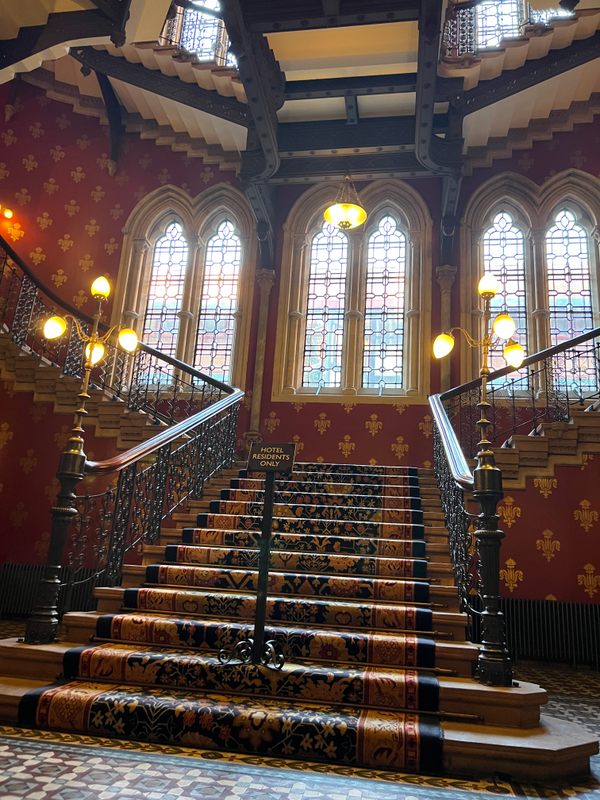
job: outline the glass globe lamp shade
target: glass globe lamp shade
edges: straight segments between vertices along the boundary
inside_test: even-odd
[[[363,224],[366,220],[367,214],[364,208],[354,203],[336,202],[327,208],[324,213],[324,220],[330,224],[343,230],[347,230],[355,228]]]
[[[512,339],[510,339],[505,346],[503,350],[503,354],[505,359],[510,366],[517,369],[522,365],[525,355],[523,347],[519,343]]]
[[[94,280],[91,286],[91,293],[93,297],[100,299],[106,299],[109,297],[111,290],[110,284],[105,276],[100,276]]]
[[[56,315],[49,318],[46,321],[43,328],[43,334],[46,339],[52,340],[60,337],[65,331],[67,327],[67,321],[62,317]]]
[[[433,344],[433,353],[435,358],[440,359],[449,354],[453,349],[455,341],[453,336],[451,334],[443,333],[437,336]]]
[[[118,338],[119,345],[127,352],[133,353],[137,347],[138,343],[138,337],[135,331],[131,328],[124,328],[119,331]]]
[[[3,209],[2,207],[2,214],[5,219],[12,219],[14,215],[14,213],[12,209],[4,207]]]
[[[478,292],[481,297],[488,298],[492,298],[497,294],[499,287],[497,280],[492,274],[486,273],[481,278],[478,285]]]
[[[90,343],[88,343],[85,348],[85,353],[86,361],[93,366],[94,366],[100,362],[104,356],[105,352],[104,344],[97,342],[93,345]]]
[[[516,328],[516,324],[510,315],[506,313],[500,313],[495,319],[493,323],[493,328],[494,332],[499,338],[507,340],[511,338],[515,332]]]

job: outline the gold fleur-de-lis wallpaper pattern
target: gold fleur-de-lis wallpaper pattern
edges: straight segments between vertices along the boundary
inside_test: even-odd
[[[510,495],[505,495],[503,501],[498,504],[497,511],[504,524],[507,528],[511,528],[521,516],[522,512],[522,508],[515,504],[515,499]]]
[[[524,580],[524,574],[523,570],[517,568],[517,563],[514,559],[510,558],[505,561],[505,567],[500,570],[500,578],[508,590],[512,593],[519,583]]]
[[[591,500],[583,499],[579,503],[579,509],[573,510],[573,517],[586,532],[590,531],[594,527],[598,521],[598,511],[592,508]]]
[[[535,477],[533,483],[534,487],[538,489],[541,495],[546,499],[551,496],[553,490],[557,488],[557,479],[554,477]]]
[[[536,546],[538,550],[540,550],[544,558],[549,562],[555,557],[556,553],[560,551],[561,545],[560,540],[554,538],[554,531],[547,529],[542,532],[542,538],[536,540]]]

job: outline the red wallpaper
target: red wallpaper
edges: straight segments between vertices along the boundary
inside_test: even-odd
[[[600,454],[585,454],[582,466],[557,466],[553,477],[540,477],[528,478],[525,490],[506,489],[503,501],[499,506],[501,521],[500,526],[506,534],[501,553],[501,584],[505,595],[520,598],[596,603],[600,600],[600,499],[598,495]]]
[[[192,197],[215,183],[236,182],[234,172],[220,172],[218,168],[141,139],[135,134],[125,135],[117,173],[112,177],[108,171],[108,128],[95,119],[73,113],[70,105],[49,99],[39,90],[22,82],[19,89],[14,117],[0,123],[0,203],[12,206],[15,212],[13,220],[0,222],[0,232],[29,265],[36,269],[39,279],[84,312],[93,313],[95,305],[90,299],[89,288],[94,276],[105,274],[114,280],[118,270],[122,237],[121,229],[135,205],[148,193],[165,184],[173,184],[185,189]],[[0,87],[6,97],[9,88]],[[4,99],[0,90],[0,107]]]
[[[119,169],[113,178],[108,173],[108,131],[95,119],[74,114],[68,105],[49,100],[38,90],[22,83],[13,119],[0,122],[0,202],[14,206],[15,219],[1,222],[2,234],[37,271],[42,281],[54,287],[68,301],[90,313],[89,285],[93,276],[103,272],[114,278],[119,264],[122,226],[134,206],[146,193],[168,183],[184,187],[193,197],[213,183],[236,180],[233,175],[130,134],[126,137]],[[502,525],[507,535],[502,552],[504,593],[516,597],[598,602],[600,594],[600,505],[593,490],[598,484],[600,455],[590,456],[584,466],[557,467],[554,485],[538,484],[531,478],[525,490],[506,490]],[[427,465],[431,460],[431,421],[427,405],[327,403],[273,403],[270,398],[277,297],[277,285],[272,292],[261,423],[261,431],[267,441],[297,441],[299,459],[384,464]],[[39,560],[47,542],[52,481],[59,452],[58,440],[70,429],[71,415],[54,416],[48,404],[29,405],[30,395],[0,394],[0,496],[3,532],[0,558],[32,562]],[[539,182],[571,165],[600,175],[600,133],[595,125],[587,125],[521,152],[464,180],[463,199],[492,174],[502,170],[519,171]],[[440,213],[440,182],[432,179],[412,184],[424,195],[435,223]],[[283,186],[276,198],[280,225],[299,188]],[[95,440],[87,435],[87,449],[98,459],[114,453],[114,440]],[[438,291],[433,284],[433,333],[437,333]],[[240,432],[247,428],[249,401],[247,397],[241,416]],[[433,254],[438,252],[437,227],[434,223]],[[9,86],[0,87],[0,107],[7,93]],[[432,367],[432,386],[437,382],[438,367]],[[34,499],[30,486],[39,487]]]

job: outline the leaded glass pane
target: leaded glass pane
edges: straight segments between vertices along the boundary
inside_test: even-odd
[[[594,327],[590,273],[588,235],[582,226],[577,223],[575,214],[565,207],[554,216],[554,224],[545,235],[551,345],[557,345],[588,331]],[[587,345],[581,345],[568,368],[570,375],[555,376],[555,381],[574,389],[580,387],[587,391],[596,385],[595,360],[583,354]]]
[[[483,237],[483,260],[484,272],[493,274],[500,284],[499,292],[491,301],[492,317],[504,311],[512,316],[516,324],[515,338],[526,348],[527,342],[527,307],[526,288],[525,243],[523,232],[516,226],[511,215],[506,211],[502,211],[494,217],[492,226],[485,231]],[[504,341],[491,346],[491,363],[492,371],[507,366],[502,355]]]
[[[194,366],[201,371],[220,381],[229,381],[231,372],[231,361],[235,330],[235,321],[238,304],[238,287],[241,259],[241,243],[230,220],[225,220],[219,226],[215,235],[208,241],[205,260],[201,308],[199,318]]]
[[[173,357],[176,355],[177,339],[179,328],[179,313],[181,306],[189,248],[180,223],[173,220],[166,228],[164,235],[159,238],[154,247],[151,277],[142,335],[142,341]]]
[[[369,237],[367,255],[367,271],[364,334],[363,369],[362,386],[368,388],[401,387],[403,382],[404,294],[406,259],[406,237],[398,228],[394,218],[386,214],[381,220],[376,231]]]
[[[478,48],[491,48],[499,46],[503,38],[519,36],[523,20],[523,0],[485,0],[476,6],[476,40]]]
[[[348,245],[346,234],[334,227],[325,223],[322,230],[314,236],[311,245],[304,349],[302,386],[314,388],[340,387],[343,343]]]

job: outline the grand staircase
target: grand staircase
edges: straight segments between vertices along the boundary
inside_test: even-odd
[[[283,669],[219,660],[241,637],[252,636],[263,491],[262,479],[243,470],[212,481],[213,500],[198,501],[177,518],[179,528],[164,529],[161,546],[145,546],[143,565],[125,567],[122,587],[97,589],[98,612],[66,614],[62,642],[33,646],[10,640],[0,643],[0,672],[9,677],[0,678],[0,714],[4,720],[37,727],[178,745],[412,772],[501,773],[531,778],[547,778],[584,773],[597,745],[591,738],[555,719],[540,723],[539,712],[547,693],[531,683],[502,688],[482,686],[471,678],[477,647],[465,640],[466,617],[459,611],[437,492],[431,472],[417,469],[304,463],[276,486],[266,634],[281,644],[285,658]]]

